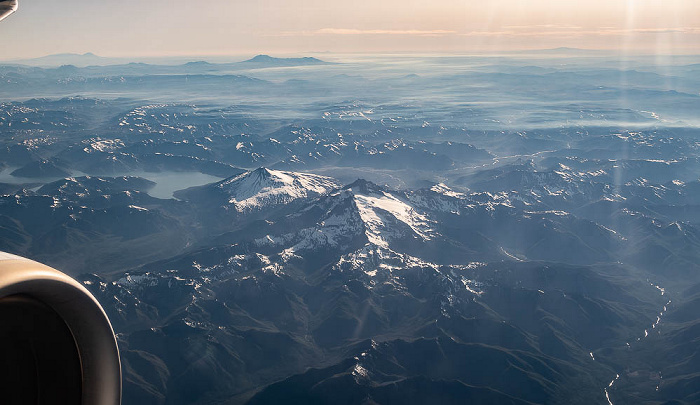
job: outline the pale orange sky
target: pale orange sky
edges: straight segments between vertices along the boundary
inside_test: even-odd
[[[585,1],[547,0],[349,0],[133,0],[111,1],[81,0],[20,0],[20,11],[0,24],[0,35],[6,39],[0,45],[0,59],[22,58],[62,52],[92,52],[105,56],[231,55],[257,53],[356,52],[412,52],[461,53],[563,47],[573,47],[655,53],[700,53],[700,0],[589,0]]]

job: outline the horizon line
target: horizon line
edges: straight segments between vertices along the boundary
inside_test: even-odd
[[[524,54],[529,53],[562,51],[598,53],[602,56],[700,56],[700,52],[688,52],[662,53],[645,50],[636,50],[589,48],[585,48],[561,46],[562,47],[517,49],[510,49],[458,51],[443,51],[439,52],[421,51],[325,51],[316,50],[312,51],[295,51],[261,52],[248,51],[217,53],[203,53],[161,54],[116,56],[105,56],[91,51],[83,52],[78,51],[43,54],[39,56],[17,57],[6,58],[0,57],[0,62],[6,63],[38,60],[46,58],[63,56],[70,57],[94,57],[102,59],[122,60],[129,59],[169,59],[204,58],[251,57],[263,55],[267,56],[280,55],[286,57],[306,54],[317,55],[409,55],[436,56],[464,56],[477,55],[482,56],[508,54]]]

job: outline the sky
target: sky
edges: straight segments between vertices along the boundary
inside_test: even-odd
[[[472,53],[568,47],[617,50],[621,52],[667,54],[700,54],[700,0],[690,0],[350,0],[128,0],[112,1],[90,0],[20,0],[19,10],[0,24],[0,44],[0,59],[28,58],[58,53],[95,53],[102,56],[123,57],[272,54],[300,54],[314,52],[355,53]]]

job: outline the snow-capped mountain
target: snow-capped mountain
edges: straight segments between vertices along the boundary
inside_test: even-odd
[[[332,178],[313,174],[273,170],[265,168],[260,168],[215,183],[180,191],[175,195],[180,198],[209,207],[214,206],[222,207],[226,212],[236,214],[248,214],[283,207],[288,207],[296,202],[314,198],[326,194],[340,186],[339,182]]]
[[[258,246],[263,246],[283,248],[285,255],[293,255],[301,252],[332,248],[344,252],[367,244],[388,249],[396,242],[401,246],[415,242],[426,243],[439,236],[434,227],[434,223],[425,212],[414,207],[403,193],[394,192],[364,180],[359,180],[341,189],[337,189],[325,196],[312,202],[297,213],[288,216],[270,226],[269,232],[255,241]]]
[[[337,181],[328,177],[311,174],[281,171],[264,168],[259,169],[230,178],[216,184],[216,188],[229,196],[228,203],[240,212],[251,211],[267,206],[287,204],[297,199],[315,197],[324,194],[340,186]]]

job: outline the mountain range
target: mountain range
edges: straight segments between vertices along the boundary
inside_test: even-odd
[[[430,403],[557,404],[690,404],[698,402],[697,315],[700,286],[700,168],[696,118],[700,106],[698,70],[692,56],[668,59],[628,56],[624,63],[606,53],[591,55],[566,49],[537,54],[479,55],[326,55],[331,64],[312,58],[255,57],[246,62],[189,60],[48,67],[8,64],[0,68],[0,250],[29,257],[69,273],[93,293],[112,320],[122,357],[125,404]]]

